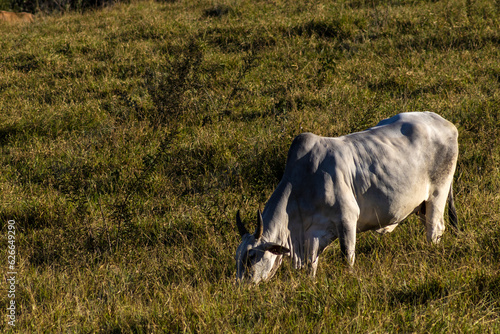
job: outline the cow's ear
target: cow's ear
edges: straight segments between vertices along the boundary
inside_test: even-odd
[[[291,252],[290,251],[288,248],[275,243],[269,243],[265,245],[265,250],[270,252],[276,255],[283,255]]]

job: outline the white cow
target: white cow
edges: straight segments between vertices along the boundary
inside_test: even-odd
[[[308,267],[312,276],[316,274],[319,254],[333,241],[338,238],[342,252],[350,265],[354,265],[356,233],[374,229],[382,233],[391,231],[410,214],[415,213],[424,221],[428,241],[438,243],[445,229],[443,215],[447,200],[451,224],[457,226],[457,217],[453,199],[452,182],[458,155],[457,129],[454,125],[437,114],[429,112],[402,113],[382,121],[378,125],[367,130],[335,138],[322,137],[309,133],[301,134],[295,138],[289,150],[285,171],[282,179],[267,203],[262,215],[258,213],[257,230],[252,234],[248,233],[237,213],[237,227],[243,239],[236,252],[237,278],[256,283],[270,279],[281,264],[283,255],[290,255],[295,268]]]

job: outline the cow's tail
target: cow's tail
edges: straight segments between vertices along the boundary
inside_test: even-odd
[[[451,184],[448,196],[448,214],[451,225],[453,226],[456,231],[459,231],[458,225],[458,221],[456,209],[454,204],[453,189],[453,184]]]

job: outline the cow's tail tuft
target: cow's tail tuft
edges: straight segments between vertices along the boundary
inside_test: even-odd
[[[453,184],[451,184],[448,196],[448,214],[451,225],[453,226],[456,231],[459,231],[458,225],[458,221],[456,209],[454,204],[453,189]]]

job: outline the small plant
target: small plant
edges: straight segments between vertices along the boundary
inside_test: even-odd
[[[174,121],[184,113],[183,104],[184,93],[193,86],[197,82],[198,69],[203,58],[203,54],[200,49],[195,40],[191,40],[183,51],[176,55],[173,61],[166,60],[165,63],[154,70],[149,70],[146,75],[145,84],[156,110],[147,116],[154,127],[158,127]]]

